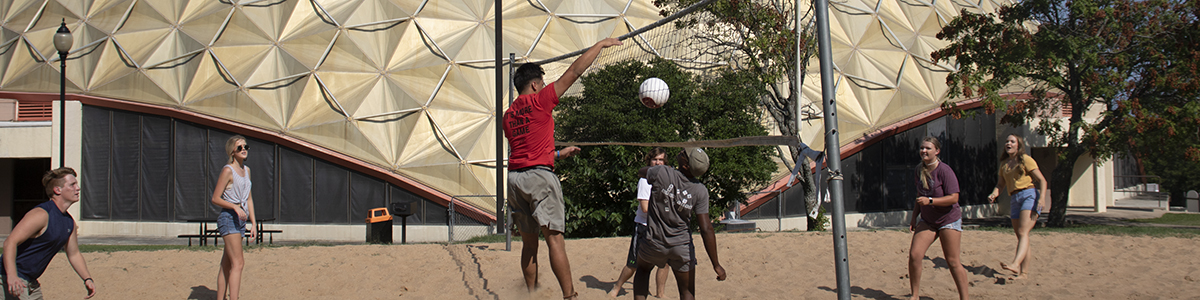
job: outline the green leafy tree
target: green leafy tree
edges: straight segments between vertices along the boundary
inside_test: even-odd
[[[556,113],[556,139],[560,141],[589,142],[679,142],[691,140],[711,140],[763,135],[767,133],[756,117],[757,85],[752,77],[736,72],[724,72],[713,78],[700,77],[685,72],[672,62],[658,59],[647,64],[631,61],[616,63],[582,77],[584,91],[580,97],[563,97]],[[567,205],[567,231],[574,237],[601,237],[627,234],[632,231],[633,210],[636,206],[636,171],[644,165],[642,159],[649,149],[645,147],[625,146],[583,147],[581,154],[557,163],[557,171],[563,179],[563,190]],[[709,173],[700,178],[710,190],[710,217],[719,217],[731,204],[746,200],[744,190],[766,184],[775,167],[769,157],[770,147],[706,148],[712,162]],[[653,109],[644,107],[637,99],[638,88],[642,81],[651,77],[663,79],[670,87],[670,100],[663,108]],[[673,158],[680,148],[668,148],[668,164],[675,165]]]
[[[679,28],[696,28],[693,41],[701,45],[698,54],[707,57],[718,57],[730,63],[733,69],[746,73],[764,90],[757,102],[773,121],[782,136],[799,136],[801,123],[797,122],[801,91],[797,90],[795,85],[798,58],[801,66],[807,66],[816,49],[814,32],[807,21],[813,13],[811,5],[805,5],[805,11],[796,11],[795,2],[767,0],[732,0],[712,2],[695,13],[680,18],[675,24]],[[657,0],[653,3],[662,9],[659,15],[668,16],[703,0]],[[817,205],[815,187],[811,173],[806,172],[799,178],[808,204]],[[822,218],[809,218],[808,227],[812,230],[824,229]],[[800,149],[789,149],[792,161],[803,163],[804,159],[798,159]],[[806,23],[796,24],[795,17],[797,13],[803,14],[801,19]],[[817,109],[807,109],[807,113],[819,113]]]
[[[1118,64],[1128,64],[1131,76],[1126,77],[1124,84],[1129,90],[1118,97],[1101,123],[1104,129],[1096,131],[1084,139],[1093,141],[1101,152],[1128,152],[1141,160],[1148,173],[1159,176],[1164,189],[1169,193],[1172,205],[1183,205],[1184,193],[1189,190],[1200,190],[1200,177],[1195,176],[1200,170],[1200,96],[1200,51],[1200,3],[1194,2],[1161,1],[1129,4],[1131,8],[1112,12],[1118,16],[1133,15],[1146,17],[1124,18],[1160,29],[1158,34],[1140,34],[1143,44],[1131,48],[1119,58]]]
[[[1057,167],[1048,177],[1052,192],[1051,226],[1063,226],[1073,167],[1078,158],[1089,152],[1100,159],[1152,140],[1144,133],[1152,131],[1172,140],[1195,136],[1196,132],[1169,131],[1172,126],[1196,122],[1194,115],[1186,116],[1185,112],[1195,110],[1184,103],[1195,102],[1195,36],[1188,37],[1188,27],[1195,33],[1196,4],[1183,1],[1163,0],[1029,0],[1001,7],[997,14],[978,14],[964,11],[941,30],[938,37],[952,43],[932,54],[933,59],[957,63],[958,69],[947,76],[950,97],[981,98],[986,111],[1002,110],[1006,113],[1001,122],[1016,125],[1036,122],[1035,131],[1049,138],[1051,147],[1058,147]],[[1194,138],[1187,142],[1165,143],[1159,152],[1196,153]],[[1095,104],[1105,110],[1094,123],[1084,121],[1083,116]],[[1061,112],[1064,106],[1072,108],[1064,123],[1054,117]],[[1014,89],[1022,89],[1023,97],[1014,97],[1002,93]],[[1169,107],[1179,108],[1178,113],[1170,113]]]

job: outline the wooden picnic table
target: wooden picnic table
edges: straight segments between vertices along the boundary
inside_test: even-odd
[[[192,223],[198,223],[198,230],[197,234],[182,234],[177,236],[180,238],[188,238],[189,246],[191,246],[191,238],[198,238],[200,247],[206,245],[208,238],[212,238],[214,246],[221,237],[218,229],[214,226],[210,228],[209,224],[218,222],[215,218],[202,218],[200,219],[189,219],[185,222]],[[263,233],[271,235],[268,242],[273,244],[273,233],[281,233],[283,230],[270,230],[264,229],[263,222],[273,222],[276,218],[257,218],[255,224],[258,234],[254,239],[256,244],[263,242]],[[250,239],[246,239],[246,245],[249,245]]]

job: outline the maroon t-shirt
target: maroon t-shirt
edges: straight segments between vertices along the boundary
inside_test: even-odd
[[[918,197],[927,197],[936,198],[960,192],[959,183],[953,170],[944,162],[939,162],[937,167],[931,171],[931,176],[928,190],[922,185],[920,177],[920,167],[917,172],[916,182]],[[956,202],[951,206],[920,205],[920,215],[923,221],[935,228],[939,228],[962,219],[960,205]]]
[[[508,170],[515,170],[540,165],[553,167],[554,161],[554,130],[555,125],[552,115],[553,108],[559,103],[559,99],[554,89],[554,83],[546,85],[542,90],[535,94],[522,95],[515,99],[503,116],[503,131],[508,141],[511,152],[508,164]]]

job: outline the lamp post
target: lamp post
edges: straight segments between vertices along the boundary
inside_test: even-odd
[[[73,42],[73,38],[70,30],[66,27],[64,18],[53,39],[55,47],[59,55],[60,61],[60,127],[60,157],[59,155],[60,168],[64,166],[65,160],[65,103],[65,85],[66,77],[65,73],[66,61],[68,53],[72,46]]]

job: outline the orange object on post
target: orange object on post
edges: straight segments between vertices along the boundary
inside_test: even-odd
[[[366,220],[367,223],[375,223],[393,220],[393,216],[389,213],[387,208],[385,207],[383,208],[375,208],[370,210],[368,218]]]

